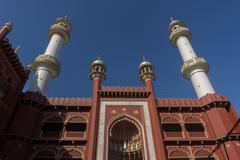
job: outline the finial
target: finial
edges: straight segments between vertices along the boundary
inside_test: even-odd
[[[100,60],[101,59],[99,54],[97,57],[97,60]]]
[[[174,20],[174,18],[172,17],[170,17],[170,22],[173,22]]]
[[[143,56],[143,61],[146,61],[145,56]]]
[[[66,15],[65,14],[64,19],[68,19],[68,16]]]
[[[12,30],[12,27],[13,23],[11,22],[7,22],[7,24],[6,22],[4,26],[11,30]]]
[[[18,54],[20,49],[21,45],[19,45],[15,48],[14,53],[17,54]]]

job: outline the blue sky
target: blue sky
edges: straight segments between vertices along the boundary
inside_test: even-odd
[[[92,83],[89,79],[89,66],[99,53],[107,66],[107,80],[102,83],[106,86],[115,85],[137,86],[143,84],[139,81],[138,72],[138,67],[144,56],[155,65],[157,78],[154,84],[157,97],[196,97],[191,82],[186,80],[181,76],[180,69],[182,64],[182,60],[177,49],[172,47],[169,41],[169,37],[167,31],[170,17],[183,20],[188,26],[193,33],[192,45],[198,55],[205,58],[210,64],[210,70],[209,77],[217,93],[228,96],[231,102],[240,110],[240,70],[240,51],[240,31],[239,27],[240,5],[240,0],[202,0],[200,1],[190,0],[79,0],[2,0],[0,7],[0,24],[10,21],[14,22],[13,30],[9,36],[14,47],[21,45],[19,56],[25,66],[31,63],[38,54],[44,52],[49,41],[47,32],[54,19],[61,16],[68,15],[73,27],[70,43],[65,46],[60,54],[61,67],[62,67],[60,76],[52,81],[49,87],[48,96],[76,96],[87,97],[91,96],[92,90]],[[27,83],[25,89],[29,88]]]

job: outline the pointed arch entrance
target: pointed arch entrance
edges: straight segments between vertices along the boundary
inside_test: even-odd
[[[143,160],[144,158],[144,154],[143,135],[142,130],[139,124],[134,120],[126,116],[123,116],[115,120],[110,124],[108,134],[108,160],[113,160],[111,159],[118,160]]]

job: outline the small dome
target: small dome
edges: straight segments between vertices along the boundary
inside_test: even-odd
[[[96,78],[97,77],[101,79],[102,80],[106,79],[105,73],[106,71],[106,67],[103,61],[98,57],[99,58],[94,61],[93,62],[90,66],[90,79],[92,79],[92,80]]]
[[[67,28],[70,32],[72,27],[72,26],[70,22],[67,17],[67,16],[63,17],[60,17],[56,19],[54,23],[57,24],[57,23],[62,22],[66,24],[67,26]]]
[[[168,28],[168,32],[171,33],[172,32],[172,28],[176,25],[178,25],[186,27],[186,26],[183,21],[179,20],[175,20],[171,19],[169,20],[171,21]]]
[[[148,66],[153,67],[153,65],[148,61],[144,60],[139,66],[139,70],[140,69],[143,67]]]
[[[91,65],[92,66],[98,65],[102,65],[105,66],[103,61],[99,59],[95,60]]]

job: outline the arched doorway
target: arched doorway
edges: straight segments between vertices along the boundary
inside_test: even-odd
[[[143,160],[144,158],[143,136],[140,126],[133,120],[125,116],[124,116],[120,118],[112,122],[112,123],[109,128],[108,137],[108,160],[113,160],[111,159],[118,160]]]

